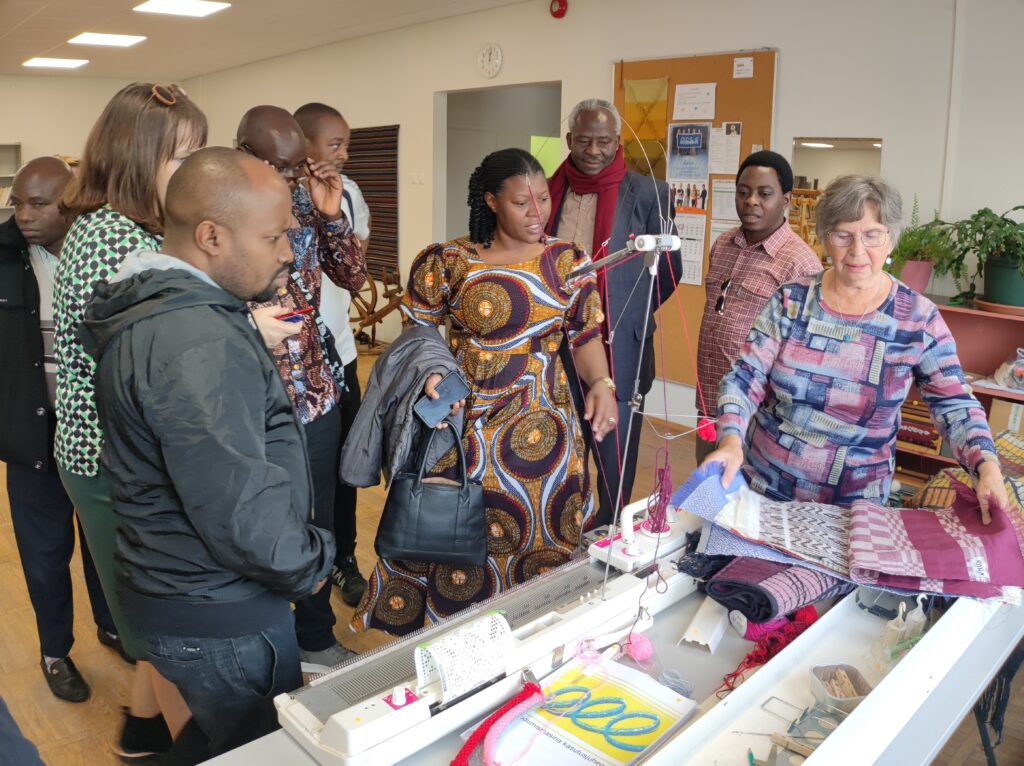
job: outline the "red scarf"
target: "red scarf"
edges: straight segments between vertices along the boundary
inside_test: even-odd
[[[547,233],[554,236],[557,230],[557,225],[567,188],[580,195],[596,193],[598,195],[593,236],[593,248],[595,252],[590,254],[595,260],[607,254],[607,248],[605,244],[611,237],[620,184],[627,171],[624,159],[623,148],[620,144],[612,162],[598,174],[594,176],[587,175],[578,170],[569,156],[558,168],[548,182],[551,198],[556,206],[548,222]]]

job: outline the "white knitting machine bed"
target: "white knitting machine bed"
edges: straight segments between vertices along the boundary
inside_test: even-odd
[[[670,537],[660,542],[656,564],[668,587],[655,589],[634,574],[610,571],[605,599],[600,598],[605,566],[595,560],[578,560],[452,618],[351,662],[275,700],[283,730],[208,762],[217,766],[316,766],[436,766],[449,763],[462,745],[460,735],[519,691],[525,669],[541,680],[571,657],[581,639],[629,630],[641,602],[655,617],[643,623],[663,667],[675,669],[694,685],[698,711],[683,727],[636,756],[630,764],[746,764],[748,749],[763,760],[772,746],[766,734],[787,728],[761,706],[773,697],[803,709],[815,703],[810,683],[811,666],[844,663],[863,669],[871,649],[882,636],[886,620],[860,610],[851,596],[838,602],[796,640],[721,702],[713,695],[725,675],[734,670],[753,645],[728,627],[713,654],[703,646],[680,641],[703,601],[692,579],[675,571],[676,541],[686,531],[699,528],[702,520],[681,513]],[[1024,609],[959,599],[806,761],[811,764],[890,764],[900,766],[930,763],[1024,633]],[[500,612],[511,631],[479,628],[494,611]],[[481,641],[503,641],[500,653],[480,653]],[[629,554],[649,557],[649,537]]]

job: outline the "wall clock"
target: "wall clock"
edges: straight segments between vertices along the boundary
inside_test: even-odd
[[[485,78],[494,78],[500,71],[503,63],[502,48],[497,44],[491,43],[484,46],[480,51],[477,58],[477,65],[480,72]]]

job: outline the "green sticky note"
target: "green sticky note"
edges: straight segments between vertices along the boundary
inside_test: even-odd
[[[538,136],[531,136],[531,143],[530,152],[538,161],[542,167],[546,176],[551,177],[560,164],[560,143],[558,137]]]

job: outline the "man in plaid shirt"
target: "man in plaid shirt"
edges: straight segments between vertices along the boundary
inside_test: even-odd
[[[822,270],[820,258],[788,225],[785,217],[791,200],[793,173],[787,160],[776,152],[760,151],[747,156],[738,170],[735,201],[740,226],[721,235],[711,247],[709,269],[705,279],[706,300],[699,334],[696,405],[699,414],[716,417],[719,382],[732,367],[757,315],[779,287],[802,276],[816,274]],[[696,458],[698,466],[714,449],[716,444],[697,438]]]

